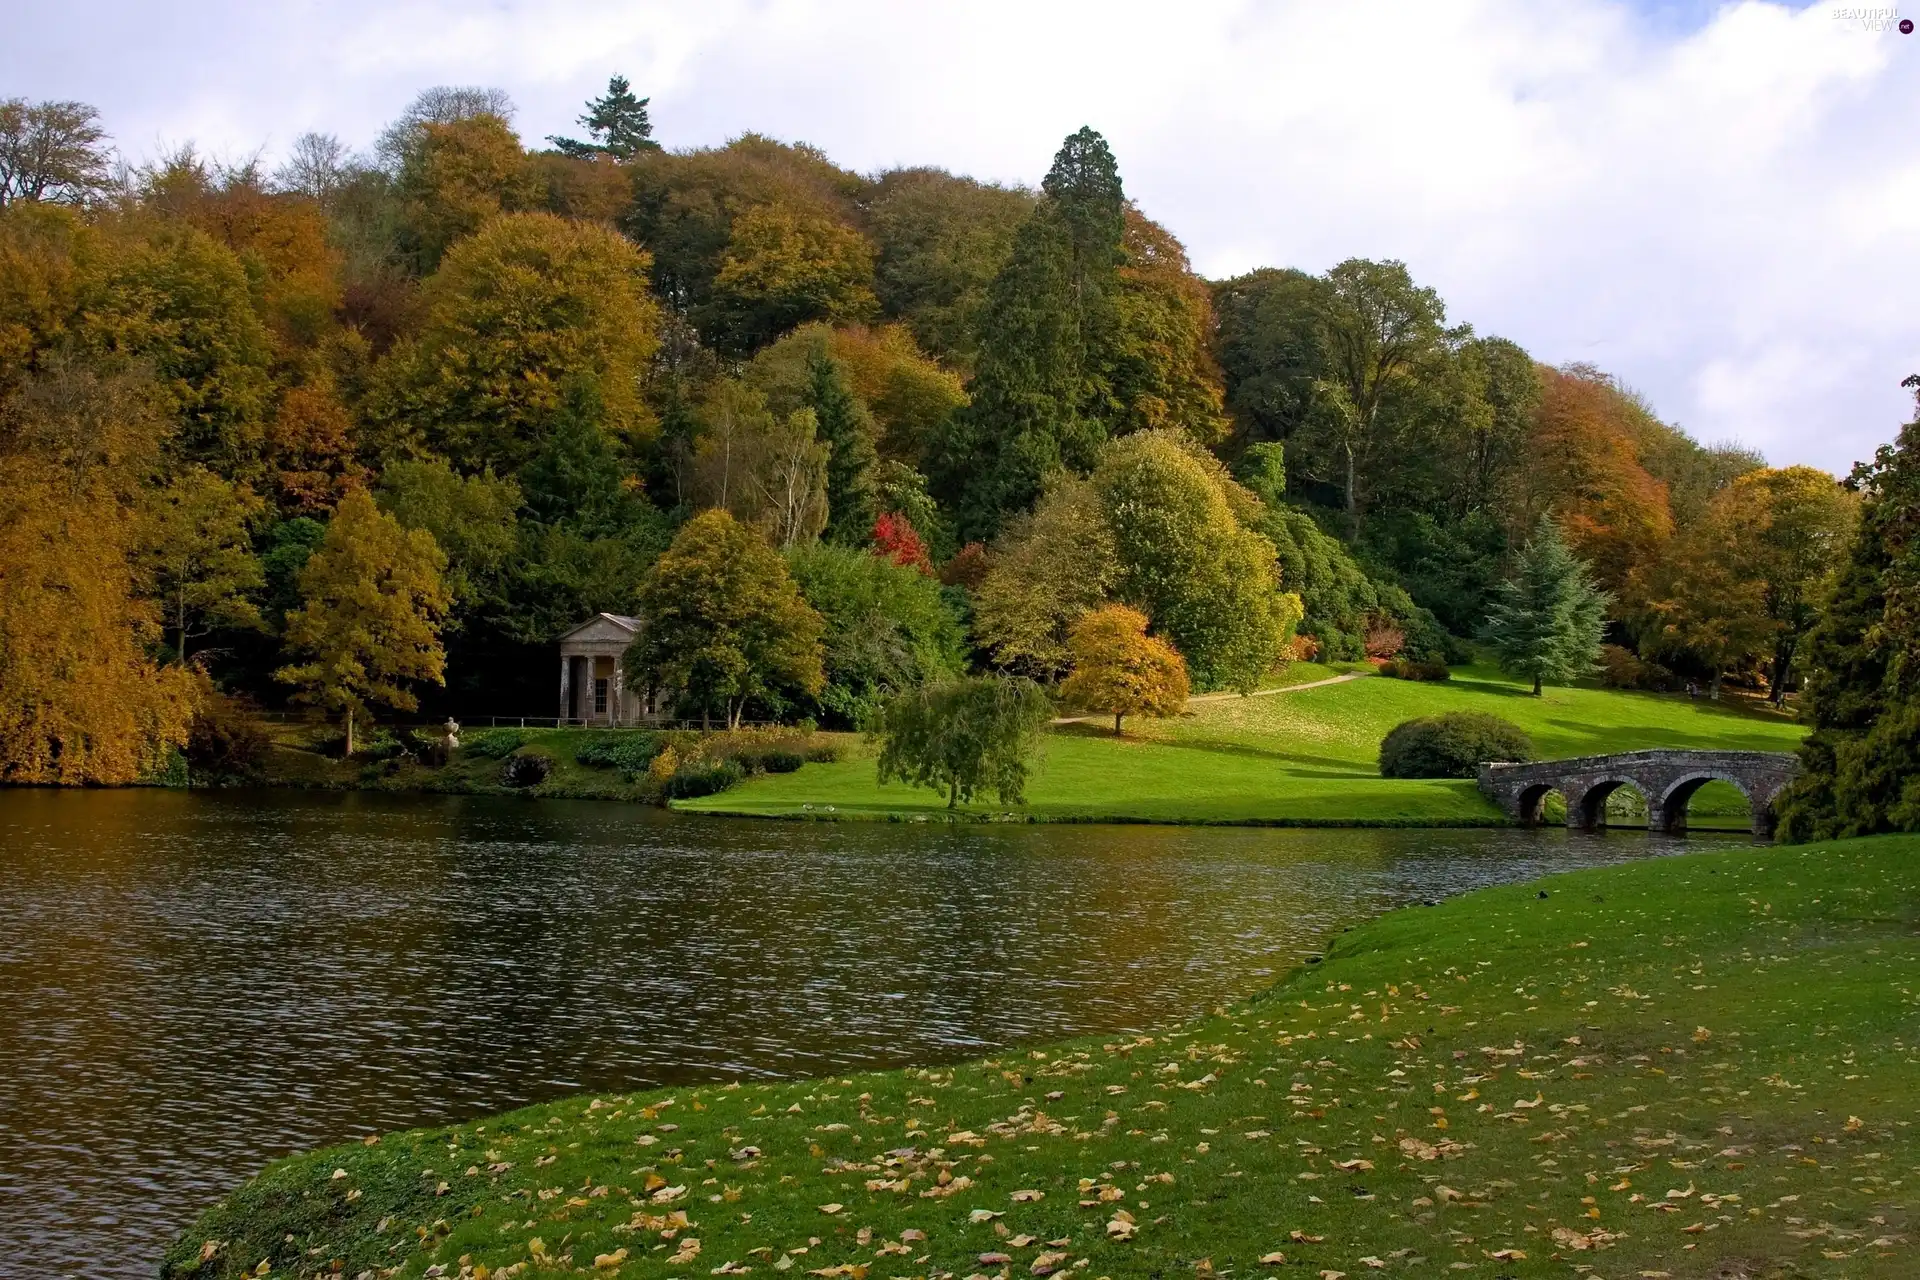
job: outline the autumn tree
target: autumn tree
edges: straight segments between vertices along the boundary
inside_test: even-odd
[[[160,637],[159,612],[139,593],[133,561],[134,498],[158,454],[158,426],[151,417],[149,390],[127,375],[108,377],[57,362],[11,397],[0,412],[0,783],[96,785],[128,784],[151,772],[170,748],[184,745],[196,695],[191,677],[179,668],[160,668],[149,655]]]
[[[724,510],[705,510],[683,525],[645,579],[640,593],[645,629],[624,658],[626,670],[637,685],[665,689],[683,706],[698,709],[704,721],[718,710],[728,727],[737,727],[749,701],[777,697],[782,689],[817,695],[824,685],[821,641],[824,625],[820,615],[803,599],[785,562],[758,531],[737,521]]]
[[[1770,693],[1776,704],[1784,703],[1802,643],[1816,624],[1835,572],[1843,562],[1858,521],[1859,500],[1829,475],[1809,466],[1743,473],[1724,491],[1756,552],[1748,568],[1761,582],[1762,606],[1773,627],[1769,674]]]
[[[150,493],[141,512],[137,561],[154,596],[162,603],[167,627],[173,632],[176,662],[186,665],[192,641],[223,628],[258,628],[262,617],[250,595],[264,585],[264,575],[252,546],[252,529],[265,506],[251,490],[196,465],[182,469],[163,487]]]
[[[347,180],[352,163],[350,150],[336,135],[310,131],[297,135],[290,147],[287,157],[273,174],[274,186],[278,191],[305,196],[322,209],[328,208]]]
[[[635,96],[626,77],[615,75],[609,79],[606,95],[588,102],[586,113],[578,117],[578,123],[585,127],[589,136],[586,141],[554,136],[547,138],[564,155],[583,159],[607,159],[617,163],[628,160],[641,151],[660,150],[660,144],[652,139],[652,127],[648,114],[649,99]]]
[[[1544,517],[1521,551],[1513,577],[1501,584],[1482,635],[1506,671],[1532,680],[1532,693],[1539,697],[1545,680],[1565,681],[1591,672],[1597,663],[1609,597],[1593,583],[1587,565],[1576,557],[1552,520]]]
[[[1124,715],[1137,714],[1158,717],[1176,716],[1184,709],[1189,689],[1185,663],[1178,651],[1164,640],[1147,634],[1148,618],[1136,610],[1116,603],[1088,612],[1074,624],[1069,641],[1074,667],[1060,688],[1062,697],[1069,705],[1114,716],[1114,735],[1121,735]]]
[[[694,444],[690,490],[697,502],[726,510],[740,520],[760,527],[778,546],[789,547],[817,536],[828,521],[829,445],[819,439],[815,412],[801,407],[779,417],[767,409],[764,396],[730,379],[716,383],[700,413],[701,431]]]
[[[509,474],[536,456],[576,383],[591,383],[603,417],[600,425],[613,439],[638,444],[652,437],[656,422],[640,393],[640,382],[657,345],[659,313],[646,288],[648,257],[613,231],[544,214],[503,215],[454,248],[424,291],[425,318],[420,334],[381,364],[368,406],[377,451],[397,458],[424,448],[459,460],[463,468]]]
[[[355,456],[353,419],[327,380],[287,389],[267,426],[265,446],[266,484],[282,510],[295,515],[329,510],[345,493],[364,484],[368,473]]]
[[[877,767],[879,782],[900,781],[944,793],[950,810],[989,790],[1004,804],[1021,804],[1043,732],[1052,715],[1052,702],[1038,686],[1022,678],[974,677],[924,685],[897,695],[887,704],[873,732],[880,745]]]
[[[284,648],[293,661],[276,671],[276,679],[295,687],[294,701],[342,714],[346,755],[353,755],[356,722],[368,719],[372,705],[411,711],[419,705],[413,682],[444,683],[445,655],[438,630],[453,601],[442,576],[448,560],[428,532],[408,529],[379,509],[365,490],[356,490],[340,501],[320,543],[297,576],[302,605],[286,617]]]
[[[1100,412],[1113,436],[1136,430],[1177,427],[1210,445],[1222,441],[1229,426],[1224,412],[1222,375],[1210,348],[1216,324],[1208,285],[1191,271],[1184,247],[1164,229],[1129,206],[1122,243],[1123,261],[1114,284],[1111,330],[1097,338],[1094,357],[1099,364],[1108,404]]]
[[[806,206],[771,204],[752,208],[733,220],[727,246],[713,280],[711,300],[699,315],[703,334],[715,348],[736,354],[750,353],[797,325],[816,320],[860,322],[871,318],[878,306],[871,289],[873,268],[871,247],[857,230]]]
[[[742,376],[765,394],[776,412],[799,406],[819,408],[812,398],[813,363],[822,356],[835,360],[848,388],[872,421],[873,446],[882,456],[917,466],[953,414],[968,402],[960,377],[927,356],[902,325],[834,326],[818,323],[801,326],[757,354]]]
[[[435,271],[449,247],[501,213],[529,209],[536,204],[539,194],[517,135],[504,117],[484,113],[447,123],[427,122],[420,124],[409,139],[395,183],[401,214],[401,246],[422,275]]]
[[[71,101],[32,102],[18,97],[0,101],[0,211],[19,201],[82,204],[107,186],[109,179],[109,154],[97,111],[87,104]]]

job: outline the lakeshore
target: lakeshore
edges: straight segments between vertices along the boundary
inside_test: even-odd
[[[1916,838],[1888,837],[1786,848],[1731,849],[1576,872],[1393,913],[1350,932],[1266,993],[1175,1029],[1006,1051],[959,1066],[576,1097],[480,1122],[393,1135],[278,1162],[210,1212],[169,1251],[164,1276],[605,1274],[1020,1275],[1343,1274],[1890,1276],[1910,1274],[1919,1073],[1914,1070]]]

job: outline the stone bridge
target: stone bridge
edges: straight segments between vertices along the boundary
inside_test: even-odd
[[[1633,785],[1646,799],[1649,830],[1670,833],[1684,832],[1688,803],[1700,787],[1713,779],[1730,782],[1744,794],[1751,808],[1753,833],[1770,837],[1775,821],[1773,802],[1781,790],[1799,771],[1797,756],[1787,753],[1658,749],[1530,763],[1485,763],[1480,766],[1479,789],[1518,822],[1532,826],[1540,820],[1541,803],[1550,790],[1559,790],[1566,800],[1568,828],[1590,830],[1606,826],[1606,798],[1622,785]]]

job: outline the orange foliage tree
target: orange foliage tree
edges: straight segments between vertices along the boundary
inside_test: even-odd
[[[1062,685],[1062,695],[1070,705],[1113,715],[1115,736],[1122,732],[1123,718],[1130,713],[1166,718],[1180,713],[1188,697],[1189,683],[1184,659],[1170,643],[1147,634],[1148,618],[1126,605],[1112,604],[1086,613],[1072,628],[1069,644],[1075,666]]]

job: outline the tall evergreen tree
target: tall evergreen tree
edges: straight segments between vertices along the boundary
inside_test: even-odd
[[[1533,695],[1541,695],[1543,680],[1565,681],[1595,669],[1610,597],[1594,585],[1587,565],[1574,556],[1556,525],[1544,516],[1531,539],[1523,546],[1514,578],[1500,584],[1484,630],[1484,639],[1493,648],[1502,667],[1510,673],[1533,679]]]
[[[1894,444],[1880,447],[1873,462],[1857,466],[1849,483],[1865,492],[1859,527],[1823,615],[1806,642],[1806,716],[1814,727],[1801,750],[1803,771],[1778,802],[1782,836],[1793,841],[1920,829],[1920,607],[1920,542],[1913,534],[1920,521],[1920,420],[1903,428]],[[1903,384],[1920,388],[1920,375]]]
[[[1010,257],[989,288],[971,404],[950,425],[937,481],[958,512],[964,538],[991,538],[1008,517],[1033,505],[1049,472],[1062,468],[1089,470],[1107,431],[1099,416],[1107,398],[1097,353],[1110,342],[1112,285],[1117,275],[1124,224],[1124,194],[1110,149],[1098,133],[1084,128],[1066,140],[1042,186],[1046,196],[1017,232]]]
[[[829,542],[853,547],[865,540],[875,520],[875,469],[878,462],[871,416],[850,389],[838,361],[826,350],[817,350],[809,356],[806,404],[815,414],[819,439],[828,446],[827,475],[828,521],[824,535]]]
[[[648,114],[649,98],[636,98],[624,76],[614,75],[609,80],[607,93],[602,97],[588,101],[586,113],[577,118],[591,136],[588,142],[551,135],[547,140],[566,156],[587,159],[605,157],[617,161],[629,160],[641,151],[660,150],[660,144],[651,138],[652,128]]]

